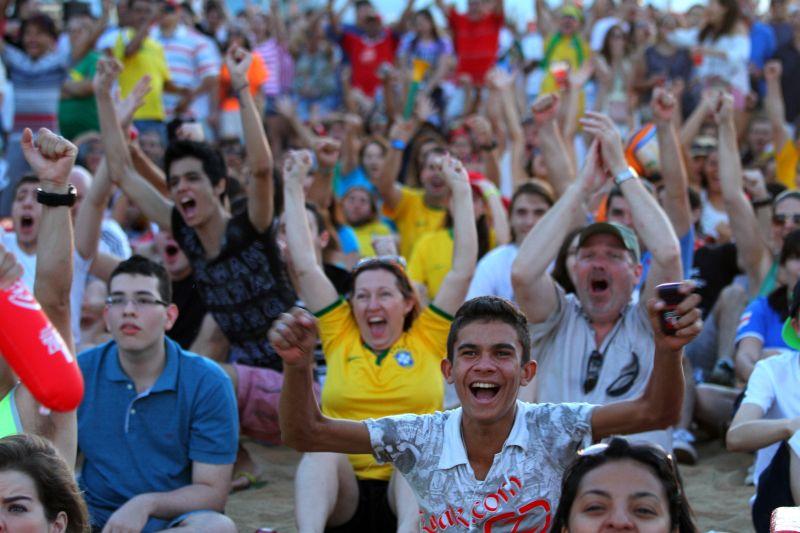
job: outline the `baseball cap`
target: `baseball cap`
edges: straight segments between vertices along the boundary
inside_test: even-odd
[[[785,343],[790,347],[796,350],[800,350],[800,338],[791,323],[792,319],[797,316],[798,310],[800,310],[800,281],[795,286],[793,290],[791,303],[790,304],[789,315],[784,324],[782,330],[782,337]]]
[[[599,234],[609,234],[615,236],[620,239],[626,249],[632,253],[637,264],[641,261],[641,253],[637,237],[631,229],[624,225],[614,222],[595,222],[585,227],[579,234],[578,248],[581,248],[590,237]]]

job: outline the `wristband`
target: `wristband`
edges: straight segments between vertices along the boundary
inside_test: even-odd
[[[617,186],[621,186],[625,182],[629,180],[634,179],[639,177],[635,170],[629,167],[614,176],[614,182]]]
[[[51,207],[62,207],[60,206],[72,207],[75,203],[77,199],[77,195],[75,187],[69,183],[67,191],[65,194],[47,192],[40,188],[36,188],[37,198],[36,196],[37,202],[43,205]]]
[[[772,205],[773,199],[769,196],[766,197],[762,199],[758,200],[756,200],[751,202],[751,205],[756,209]]]
[[[499,196],[501,195],[500,191],[495,187],[491,188],[490,188],[484,192],[483,191],[483,196],[487,199],[492,197]]]
[[[395,149],[399,151],[404,151],[406,147],[406,143],[403,141],[399,139],[395,139],[390,141],[390,146],[394,149]]]

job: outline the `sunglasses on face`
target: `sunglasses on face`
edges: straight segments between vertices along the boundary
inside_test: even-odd
[[[778,225],[785,225],[787,220],[791,220],[792,224],[796,226],[800,225],[800,214],[794,214],[790,215],[784,214],[774,214],[772,218],[773,224]]]
[[[633,351],[631,361],[622,369],[620,374],[606,389],[606,395],[613,397],[618,397],[623,395],[631,389],[640,371],[640,364],[638,355]],[[603,364],[604,354],[595,348],[590,355],[587,363],[586,376],[583,385],[584,394],[588,394],[595,389],[599,380],[599,375]]]

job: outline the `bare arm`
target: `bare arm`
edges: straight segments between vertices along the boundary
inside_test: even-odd
[[[552,94],[542,96],[535,101],[532,107],[535,121],[541,125],[539,140],[541,150],[548,173],[548,177],[558,196],[562,196],[575,180],[575,169],[557,123],[556,118],[558,107],[558,97]]]
[[[137,143],[130,143],[129,148],[130,154],[133,167],[139,175],[165,197],[169,197],[169,191],[164,171],[148,157]]]
[[[667,216],[659,205],[656,199],[644,186],[639,179],[629,179],[621,184],[620,189],[630,205],[634,226],[645,247],[652,255],[652,262],[640,301],[642,305],[653,296],[656,285],[666,282],[673,282],[683,279],[680,245]],[[610,118],[601,114],[591,112],[581,121],[586,132],[599,138],[603,147],[602,154],[605,166],[613,176],[617,176],[628,169],[619,133]]]
[[[578,227],[586,221],[587,213],[585,204],[595,191],[600,189],[608,179],[599,164],[599,144],[595,141],[591,146],[579,179],[570,186],[553,206],[525,237],[512,267],[512,284],[517,302],[531,323],[541,323],[556,311],[558,303],[556,289],[556,283],[547,271],[548,267],[557,254],[562,243],[571,229]]]
[[[93,259],[97,254],[98,245],[101,235],[101,227],[105,210],[108,205],[112,191],[112,185],[108,176],[107,167],[104,159],[100,164],[89,189],[80,206],[75,222],[75,248],[83,259]]]
[[[387,155],[381,172],[376,181],[375,185],[384,203],[389,209],[395,209],[402,199],[402,192],[400,186],[396,181],[401,168],[403,151],[402,150],[391,147]],[[392,144],[399,141],[405,147],[414,132],[414,125],[412,121],[407,121],[399,118],[392,127],[389,136]]]
[[[478,248],[477,230],[475,225],[472,194],[467,173],[460,161],[449,156],[444,156],[442,164],[442,173],[449,186],[452,197],[453,234],[454,244],[452,267],[445,277],[433,303],[438,308],[453,316],[464,301],[477,262]]]
[[[292,268],[297,281],[295,289],[307,308],[313,312],[322,310],[337,300],[338,294],[332,283],[328,279],[317,259],[307,218],[303,188],[303,181],[307,175],[311,164],[311,155],[309,151],[289,152],[284,163],[283,181],[285,221],[287,246]]]
[[[676,99],[672,95],[661,89],[656,89],[653,94],[651,105],[657,125],[657,136],[660,158],[661,172],[665,188],[664,208],[677,235],[682,236],[688,232],[691,226],[691,214],[688,196],[688,177],[677,135],[674,126],[674,115],[677,105]]]
[[[105,30],[108,24],[111,1],[107,0],[102,2],[102,13],[100,19],[91,24],[90,32],[77,45],[72,48],[71,53],[72,61],[77,62],[90,52],[102,34]]]
[[[506,129],[511,140],[512,174],[512,181],[514,189],[528,177],[524,167],[525,149],[525,140],[518,109],[514,96],[513,77],[499,69],[495,69],[489,73],[487,80],[492,89],[499,91],[502,110]]]
[[[251,53],[238,46],[229,49],[226,58],[226,63],[231,76],[231,85],[240,102],[240,111],[244,134],[248,162],[251,172],[252,178],[248,192],[248,201],[247,208],[250,221],[259,232],[265,232],[273,222],[274,208],[273,158],[261,119],[254,100],[250,92],[247,74],[252,58]]]
[[[743,403],[737,412],[726,435],[726,445],[728,450],[732,452],[752,452],[768,446],[777,442],[788,440],[800,429],[800,417],[788,419],[773,419],[769,420],[763,419],[765,413],[761,407],[752,403]]]
[[[701,298],[695,294],[690,294],[693,285],[687,283],[683,285],[684,294],[689,294],[676,310],[681,315],[676,335],[665,335],[661,330],[659,314],[664,305],[663,301],[653,299],[647,303],[648,312],[655,336],[655,347],[654,364],[650,378],[643,394],[637,399],[613,403],[597,407],[593,412],[592,421],[592,437],[597,440],[613,435],[634,433],[665,428],[679,421],[685,386],[682,367],[683,347],[700,333],[702,326],[701,314],[697,307]]]
[[[339,142],[332,138],[320,138],[315,141],[313,147],[316,155],[318,167],[314,173],[314,178],[308,190],[307,197],[308,201],[315,204],[321,211],[325,211],[331,204],[334,200],[333,181],[335,168],[341,152]]]
[[[477,184],[481,189],[483,198],[488,207],[491,214],[492,224],[493,231],[494,229],[496,245],[499,246],[511,242],[511,233],[508,214],[504,204],[503,204],[500,191],[490,182],[486,180],[482,180]]]
[[[282,438],[285,444],[299,451],[326,451],[342,453],[371,453],[372,449],[368,430],[363,422],[327,418],[320,411],[317,400],[313,393],[313,350],[318,336],[316,319],[306,311],[294,307],[290,314],[285,312],[273,325],[268,337],[271,344],[284,361],[284,381],[280,392],[279,415]]]
[[[61,89],[62,97],[73,98],[79,98],[91,96],[93,93],[92,80],[77,80],[67,79],[63,84]]]
[[[117,118],[110,92],[111,86],[121,72],[121,66],[115,59],[103,58],[98,62],[95,83],[95,94],[98,106],[103,144],[110,178],[118,184],[129,198],[137,205],[148,218],[158,224],[162,229],[171,230],[171,218],[172,202],[163,197],[159,192],[137,174],[133,168],[125,137]]]
[[[785,144],[791,137],[785,123],[785,107],[781,83],[782,67],[781,62],[774,60],[766,64],[764,70],[764,74],[766,81],[766,94],[764,102],[764,106],[772,126],[773,136],[773,144],[776,152],[782,149]]]
[[[732,232],[737,245],[739,262],[749,277],[749,290],[751,295],[756,294],[771,265],[771,255],[759,232],[757,221],[752,208],[744,193],[742,172],[732,108],[732,97],[726,95],[719,98],[715,107],[717,111],[715,115],[719,128],[719,175],[725,207],[728,213]]]
[[[745,337],[739,341],[736,350],[734,363],[736,376],[746,384],[754,369],[756,363],[762,358],[763,348],[763,341],[756,337]]]
[[[538,31],[545,37],[551,35],[554,31],[555,26],[554,17],[552,13],[544,0],[534,0],[534,9],[536,17]]]
[[[227,338],[215,321],[211,313],[207,313],[204,317],[199,331],[190,348],[191,352],[200,354],[219,363],[226,363],[230,344]]]
[[[76,354],[71,329],[70,296],[73,275],[73,238],[69,207],[51,207],[43,205],[37,246],[36,280],[33,293],[48,318],[64,340],[70,353]],[[39,130],[36,146],[30,129],[25,129],[21,141],[22,149],[26,159],[40,180],[42,189],[47,192],[62,194],[67,193],[67,181],[77,154],[77,148],[68,141],[43,128]],[[34,432],[50,439],[69,465],[74,467],[77,451],[77,422],[75,412],[53,413],[48,416],[40,414],[36,401],[23,384],[19,397],[21,411],[34,413]]]

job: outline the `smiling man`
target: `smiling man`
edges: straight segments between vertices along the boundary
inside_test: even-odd
[[[401,415],[359,422],[327,418],[321,414],[312,391],[313,350],[317,332],[315,319],[300,308],[282,316],[270,332],[270,339],[284,360],[285,380],[281,394],[280,417],[284,441],[298,450],[349,453],[372,453],[379,462],[392,462],[413,489],[420,505],[420,526],[424,531],[447,530],[546,530],[557,505],[562,473],[581,447],[608,436],[664,427],[678,420],[683,391],[682,347],[700,332],[699,296],[690,295],[678,306],[679,330],[673,337],[662,334],[657,322],[664,303],[654,299],[648,304],[649,318],[656,332],[654,376],[638,399],[598,406],[587,404],[530,404],[516,400],[520,387],[530,382],[536,372],[536,363],[532,360],[527,318],[510,302],[492,296],[473,299],[462,305],[456,314],[448,336],[446,360],[442,361],[442,371],[448,382],[454,385],[462,406],[458,409],[425,415]],[[692,287],[684,285],[681,292],[688,294]]]

